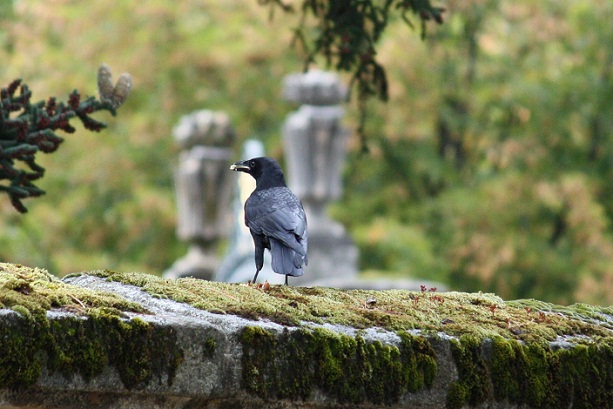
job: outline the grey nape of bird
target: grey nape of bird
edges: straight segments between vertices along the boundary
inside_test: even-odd
[[[255,246],[255,261],[256,271],[252,282],[255,283],[258,275],[263,266],[264,254],[264,248],[269,249],[272,259],[272,269],[276,273],[285,275],[285,284],[287,285],[288,276],[303,276],[303,268],[307,263],[307,225],[306,216],[301,202],[286,185],[282,169],[275,160],[267,157],[260,157],[234,163],[229,169],[249,173],[256,181],[256,187],[245,203],[245,224],[250,230]]]

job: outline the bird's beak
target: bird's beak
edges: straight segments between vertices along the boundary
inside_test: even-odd
[[[249,172],[250,168],[248,165],[248,161],[240,161],[235,163],[230,166],[230,170],[238,171]]]

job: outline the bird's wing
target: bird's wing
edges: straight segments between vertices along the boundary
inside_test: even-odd
[[[245,223],[255,234],[262,234],[276,239],[292,249],[302,256],[306,256],[307,244],[307,228],[306,217],[301,203],[288,188],[272,188],[253,193],[245,205]]]

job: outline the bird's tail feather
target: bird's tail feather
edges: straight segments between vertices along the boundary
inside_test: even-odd
[[[300,276],[304,274],[302,266],[304,265],[305,257],[299,254],[279,241],[271,238],[270,241],[271,246],[272,266],[273,271],[280,274],[295,276]]]

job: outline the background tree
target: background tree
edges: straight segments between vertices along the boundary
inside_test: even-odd
[[[494,291],[507,298],[536,297],[562,302],[581,301],[611,303],[613,277],[611,243],[611,137],[613,130],[610,47],[602,46],[612,40],[613,32],[606,22],[613,16],[613,5],[602,1],[540,2],[473,1],[447,3],[450,19],[432,34],[432,42],[407,63],[399,63],[397,46],[385,42],[380,50],[383,64],[391,68],[390,104],[378,114],[386,121],[370,121],[368,132],[385,134],[375,150],[382,166],[360,167],[355,157],[342,208],[336,215],[355,226],[362,247],[394,240],[394,235],[381,229],[381,225],[402,225],[414,232],[406,246],[396,245],[393,254],[410,268],[428,260],[421,273],[439,272],[440,279],[459,289]],[[362,265],[379,270],[384,264],[371,265],[366,257]],[[400,99],[412,100],[411,110]],[[388,264],[385,270],[399,270]],[[372,198],[364,204],[362,197]]]
[[[607,0],[542,1],[516,0],[443,1],[445,24],[429,29],[423,42],[397,14],[390,19],[376,46],[377,62],[386,69],[389,103],[366,102],[369,112],[365,126],[370,154],[362,155],[360,138],[352,138],[344,198],[330,212],[350,228],[360,247],[364,274],[405,276],[442,280],[455,289],[494,291],[506,298],[535,297],[563,303],[577,301],[611,304],[613,295],[612,181],[613,86],[611,74],[613,3]],[[79,132],[79,143],[67,143],[51,157],[41,157],[41,166],[52,169],[40,185],[49,192],[44,201],[33,201],[26,218],[16,217],[8,202],[0,202],[0,259],[45,267],[61,274],[81,269],[108,268],[159,273],[186,250],[174,238],[174,199],[172,168],[176,153],[170,130],[181,115],[201,107],[229,111],[240,138],[257,137],[264,141],[270,154],[281,158],[280,127],[291,106],[280,99],[282,76],[302,69],[303,53],[289,48],[299,19],[268,17],[269,9],[251,0],[219,2],[122,1],[51,4],[31,1],[14,3],[11,17],[0,21],[0,78],[25,78],[36,95],[57,95],[73,88],[88,89],[91,72],[103,61],[132,73],[136,88],[122,109],[122,120],[113,122],[104,138]],[[360,114],[354,105],[348,106],[349,126],[359,124]],[[325,58],[315,57],[315,63],[325,68]]]

